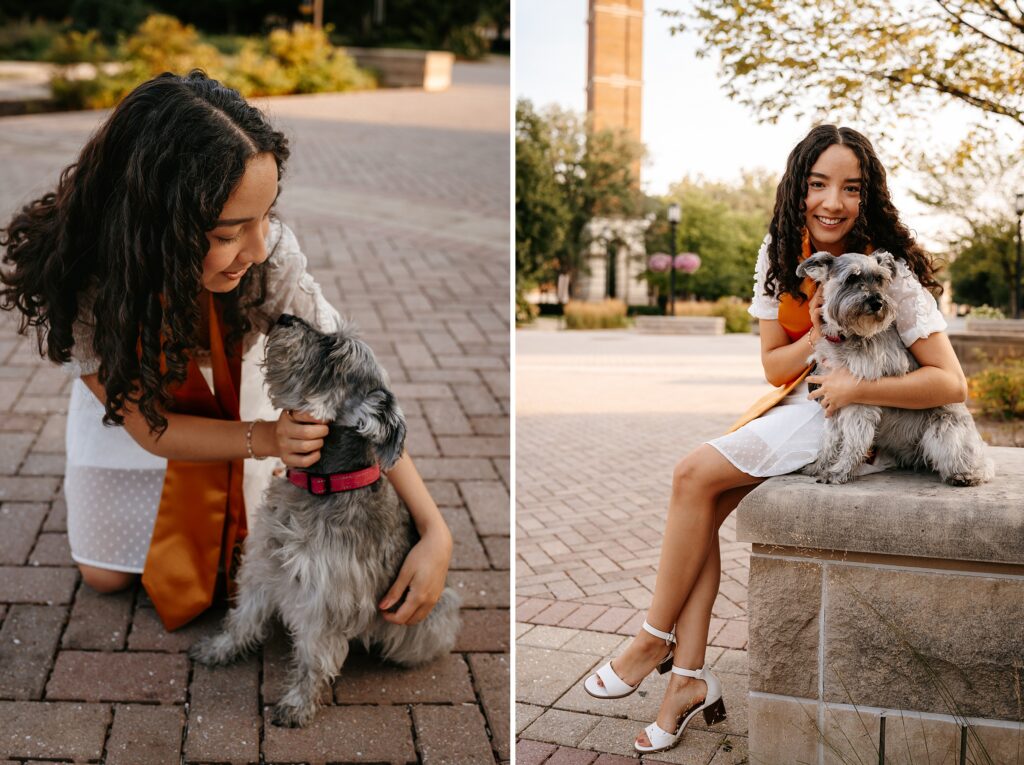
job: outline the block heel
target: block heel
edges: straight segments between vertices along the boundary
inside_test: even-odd
[[[657,668],[658,673],[663,675],[671,671],[673,665],[674,655],[673,653],[669,653],[659,666]]]
[[[721,698],[703,709],[703,715],[706,725],[713,725],[726,719],[726,712],[723,700]]]
[[[650,743],[649,747],[634,741],[634,749],[640,753],[647,753],[664,751],[675,746],[682,736],[688,723],[699,713],[703,713],[705,723],[709,726],[726,719],[725,705],[722,699],[722,688],[720,680],[706,667],[695,670],[674,666],[670,668],[672,673],[705,681],[707,688],[707,694],[703,700],[697,702],[682,714],[675,730],[671,731],[663,730],[656,721],[645,728],[645,732]]]

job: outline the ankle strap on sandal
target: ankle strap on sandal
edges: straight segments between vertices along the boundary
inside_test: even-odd
[[[671,670],[673,674],[700,679],[704,679],[705,671],[704,667],[694,670],[687,669],[673,665]]]
[[[667,642],[675,642],[675,637],[673,633],[668,632],[664,632],[653,627],[645,620],[643,623],[642,627],[646,632]]]

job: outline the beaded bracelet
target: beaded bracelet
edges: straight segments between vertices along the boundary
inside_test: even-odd
[[[254,452],[252,444],[253,431],[257,423],[265,422],[265,420],[257,419],[250,423],[250,424],[246,434],[246,446],[249,458],[257,460],[262,460],[266,459],[266,455],[262,456],[257,456]]]

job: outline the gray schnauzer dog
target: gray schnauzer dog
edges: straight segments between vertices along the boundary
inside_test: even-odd
[[[452,650],[459,626],[459,596],[447,587],[426,620],[414,625],[396,625],[383,619],[377,605],[390,587],[417,536],[408,511],[383,475],[362,488],[314,496],[312,479],[362,470],[377,463],[385,470],[393,466],[402,454],[406,429],[404,417],[388,387],[387,377],[369,348],[348,325],[335,334],[323,334],[299,319],[285,314],[269,334],[264,367],[271,400],[277,408],[307,411],[330,423],[319,461],[308,469],[309,488],[302,488],[286,478],[275,478],[267,490],[245,543],[235,603],[226,616],[223,632],[197,642],[190,651],[191,658],[208,665],[229,663],[264,641],[271,617],[278,613],[293,639],[293,665],[287,690],[273,711],[273,724],[291,727],[307,725],[314,717],[323,688],[338,674],[349,652],[349,641],[357,640],[399,665],[414,666],[439,657]]]
[[[956,403],[933,408],[916,410],[854,404],[845,407],[826,420],[824,439],[817,461],[807,466],[803,472],[817,477],[820,483],[847,483],[866,458],[873,445],[889,454],[902,468],[931,468],[939,473],[943,481],[956,486],[974,486],[994,477],[993,463],[985,456],[985,446],[964,403]],[[869,380],[904,375],[920,366],[901,340],[895,324],[897,308],[888,291],[896,272],[896,261],[890,253],[879,250],[870,256],[852,253],[836,257],[820,251],[800,264],[796,274],[812,278],[823,290],[822,337],[815,346],[815,359],[833,368],[844,366],[858,378]]]

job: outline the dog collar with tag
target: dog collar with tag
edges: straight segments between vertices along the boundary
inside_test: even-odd
[[[381,474],[379,465],[375,463],[369,467],[353,472],[329,474],[321,474],[295,469],[288,469],[287,474],[288,480],[297,487],[308,490],[311,494],[319,496],[353,490],[371,485],[379,479]]]

